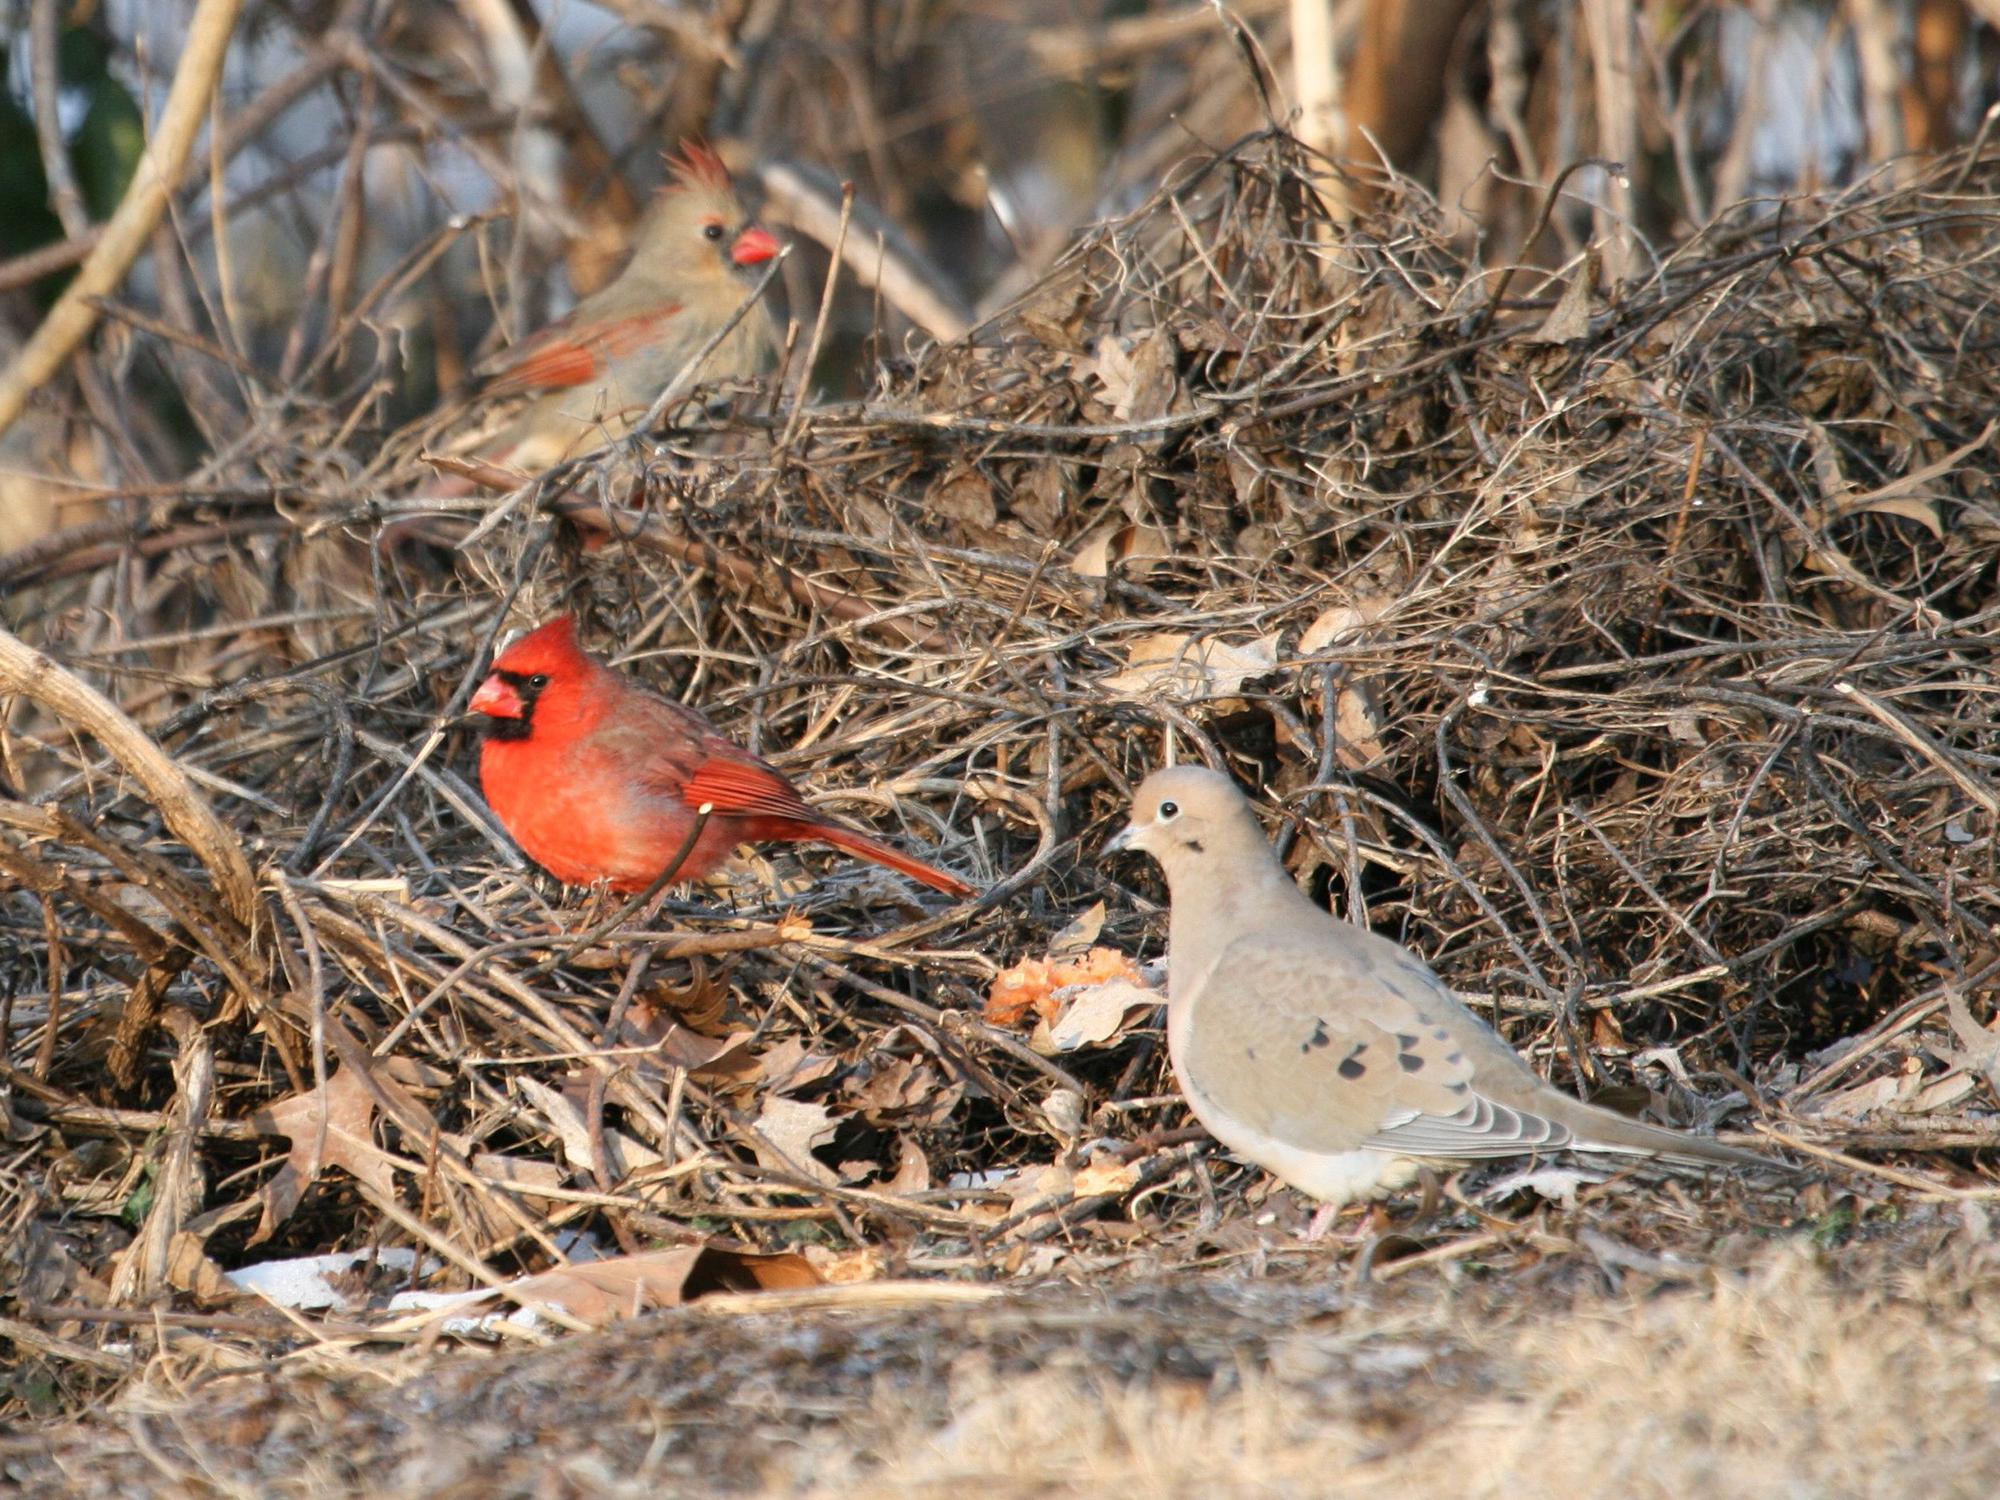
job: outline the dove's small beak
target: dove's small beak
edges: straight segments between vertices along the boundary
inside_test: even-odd
[[[1134,824],[1129,823],[1105,843],[1100,853],[1100,859],[1136,848],[1135,842],[1139,831]]]

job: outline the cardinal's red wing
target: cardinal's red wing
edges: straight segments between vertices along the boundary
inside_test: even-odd
[[[662,324],[681,310],[675,303],[625,317],[601,322],[585,330],[566,319],[500,353],[486,367],[485,395],[574,387],[602,381],[609,363],[662,337]]]
[[[602,717],[592,735],[597,752],[628,768],[635,781],[650,794],[670,797],[693,811],[707,802],[718,816],[744,818],[769,817],[815,820],[819,818],[781,774],[723,735],[699,711],[646,690],[623,693],[616,708]]]
[[[805,804],[794,787],[778,771],[747,757],[747,753],[736,749],[736,756],[710,758],[697,768],[679,794],[690,808],[697,809],[708,803],[715,812],[740,817],[769,817],[818,821],[820,816]]]

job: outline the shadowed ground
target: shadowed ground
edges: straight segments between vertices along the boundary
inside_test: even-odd
[[[1825,1251],[1807,1234],[1640,1246],[1574,1222],[1530,1232],[1544,1252],[1500,1273],[1471,1255],[1357,1287],[1346,1247],[1296,1248],[1288,1233],[1189,1273],[1042,1286],[960,1303],[961,1285],[836,1289],[769,1312],[745,1312],[749,1298],[696,1305],[536,1349],[376,1354],[325,1347],[294,1360],[219,1368],[210,1354],[163,1359],[113,1411],[43,1437],[10,1439],[2,1472],[26,1494],[96,1496],[632,1497],[670,1495],[1516,1495],[1520,1494],[1990,1496],[2000,1460],[1991,1407],[2000,1378],[2000,1280],[1983,1209],[1919,1207],[1890,1228]],[[859,1292],[854,1311],[824,1304]]]

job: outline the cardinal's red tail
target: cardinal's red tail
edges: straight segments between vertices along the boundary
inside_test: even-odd
[[[890,868],[954,897],[964,898],[976,894],[975,888],[960,878],[860,832],[830,822],[792,825],[797,831],[788,836],[799,840],[821,842]]]

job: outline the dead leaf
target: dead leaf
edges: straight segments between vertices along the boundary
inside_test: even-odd
[[[1815,1117],[1857,1121],[1889,1107],[1905,1092],[1903,1081],[1895,1075],[1876,1077],[1841,1089],[1828,1092],[1809,1106],[1809,1113]]]
[[[733,1030],[727,1018],[732,999],[729,979],[734,967],[733,962],[711,963],[700,956],[689,957],[686,981],[680,984],[664,979],[651,983],[630,1009],[633,1015],[663,1012],[683,1025],[706,1036],[725,1037]]]
[[[932,1185],[931,1169],[927,1156],[914,1139],[906,1132],[898,1135],[898,1162],[895,1172],[879,1186],[879,1190],[890,1195],[905,1195],[928,1191]]]
[[[897,535],[899,529],[895,512],[873,497],[857,491],[846,497],[849,503],[845,513],[846,523],[850,536],[869,541],[886,541]]]
[[[1044,1056],[1073,1051],[1083,1047],[1109,1043],[1163,1001],[1163,995],[1127,978],[1116,978],[1103,983],[1065,989],[1066,1004],[1055,1021],[1038,1024],[1028,1044]]]
[[[971,527],[990,528],[998,520],[998,507],[990,482],[975,468],[958,468],[944,477],[931,491],[925,507],[933,515]]]
[[[380,877],[376,878],[326,878],[320,881],[319,888],[326,894],[341,900],[358,902],[369,897],[386,898],[394,904],[409,905],[413,899],[411,884],[407,877]]]
[[[1365,770],[1386,758],[1387,752],[1381,738],[1383,722],[1371,688],[1364,682],[1353,682],[1341,687],[1336,695],[1335,726],[1338,760],[1349,770]]]
[[[1976,1076],[1991,1090],[1996,1098],[2000,1098],[2000,1018],[1990,1027],[1982,1026],[1972,1014],[1961,993],[1954,988],[1946,990],[1947,1018],[1963,1050],[1936,1049],[1946,1060]]]
[[[1057,1206],[1079,1198],[1123,1194],[1138,1185],[1138,1164],[1095,1159],[1078,1168],[1059,1161],[1043,1167],[1025,1169],[999,1185],[1010,1194],[1009,1216]]]
[[[1944,540],[1944,527],[1938,502],[1924,492],[1931,483],[1954,472],[1966,458],[1990,441],[1997,423],[1991,421],[1977,437],[1933,463],[1900,476],[1886,484],[1864,492],[1856,492],[1841,466],[1838,449],[1823,425],[1809,419],[1805,423],[1812,466],[1821,502],[1808,508],[1808,519],[1818,526],[1853,514],[1868,513],[1891,515],[1920,523],[1939,541]],[[1815,566],[1827,570],[1816,552],[1812,560]]]
[[[667,1039],[661,1046],[662,1059],[673,1066],[683,1068],[695,1077],[711,1080],[745,1078],[756,1072],[757,1060],[750,1046],[757,1033],[747,1029],[740,1029],[721,1039],[700,1039],[700,1045],[694,1045],[698,1034],[682,1030]]]
[[[1132,384],[1121,418],[1141,422],[1151,422],[1167,416],[1186,405],[1184,389],[1179,375],[1179,352],[1175,341],[1164,329],[1156,328],[1131,351]]]
[[[837,1251],[821,1245],[806,1245],[801,1252],[827,1285],[854,1285],[882,1279],[885,1269],[881,1252],[874,1247]]]
[[[837,1185],[838,1175],[812,1155],[813,1149],[832,1142],[838,1126],[826,1106],[773,1095],[766,1096],[753,1129],[751,1144],[758,1161],[768,1168],[830,1186]]]
[[[750,1028],[738,1027],[718,1037],[695,1029],[671,1015],[635,1001],[618,1032],[617,1045],[624,1048],[650,1048],[652,1055],[632,1060],[657,1077],[667,1068],[682,1069],[698,1077],[734,1077],[747,1075],[756,1065],[748,1047],[756,1035]]]
[[[707,1244],[576,1263],[509,1283],[498,1291],[523,1306],[551,1305],[596,1328],[649,1311],[680,1306],[714,1293],[797,1289],[821,1285],[821,1278],[804,1256],[794,1253],[762,1254]]]
[[[30,1218],[16,1225],[0,1243],[0,1277],[4,1277],[9,1297],[45,1305],[69,1302],[104,1303],[110,1288],[87,1274],[74,1251],[71,1236],[38,1219]]]
[[[881,1123],[884,1116],[897,1112],[907,1103],[928,1089],[928,1070],[908,1058],[877,1056],[863,1059],[844,1094],[871,1123]]]
[[[1847,496],[1829,506],[1830,515],[1837,516],[1863,511],[1897,515],[1923,523],[1937,539],[1943,540],[1943,527],[1936,502],[1917,494],[1925,487],[1957,470],[1966,459],[1989,443],[2000,423],[1997,417],[1968,442],[1932,463],[1903,475],[1873,490]]]
[[[187,1292],[206,1302],[220,1301],[229,1295],[231,1288],[220,1266],[206,1254],[205,1236],[182,1229],[174,1234],[170,1243],[166,1275],[167,1284],[177,1290]]]
[[[1051,1021],[1062,1011],[1056,992],[1067,986],[1099,983],[1119,977],[1142,983],[1140,972],[1130,957],[1117,950],[1101,946],[1092,948],[1079,959],[1051,961],[1026,957],[993,979],[983,1013],[989,1025],[1016,1026],[1032,1008],[1042,1021]]]
[[[1008,501],[1012,516],[1038,534],[1046,536],[1055,534],[1057,526],[1067,512],[1070,493],[1074,486],[1074,477],[1059,459],[1045,458],[1031,464],[1014,487]]]
[[[389,1286],[401,1286],[437,1268],[435,1257],[419,1262],[416,1250],[406,1247],[384,1247],[372,1250],[338,1252],[254,1263],[224,1273],[229,1291],[254,1295],[281,1307],[297,1310],[357,1311],[367,1306]]]
[[[595,1142],[584,1112],[566,1093],[526,1076],[518,1076],[512,1081],[559,1139],[566,1161],[577,1175],[594,1186],[601,1181],[616,1185],[635,1171],[662,1162],[660,1154],[613,1127],[602,1127]],[[598,1161],[597,1141],[601,1142],[609,1161]]]
[[[286,1137],[292,1143],[287,1160],[258,1193],[263,1206],[259,1224],[246,1243],[253,1246],[266,1240],[294,1213],[306,1190],[326,1167],[339,1167],[386,1199],[394,1196],[393,1168],[387,1155],[375,1144],[372,1132],[377,1103],[366,1079],[344,1065],[330,1077],[324,1087],[291,1096],[252,1114],[249,1123],[261,1135]]]
[[[994,1185],[1009,1193],[1009,1217],[1017,1216],[1028,1210],[1041,1208],[1066,1201],[1072,1196],[1075,1179],[1074,1170],[1060,1162],[1041,1167],[1024,1168],[1005,1181]]]
[[[775,1093],[793,1093],[831,1077],[840,1067],[839,1059],[830,1054],[811,1051],[802,1038],[788,1037],[767,1049],[759,1059],[756,1077],[760,1084]]]
[[[843,1082],[842,1100],[871,1125],[942,1125],[954,1112],[965,1090],[962,1083],[942,1077],[936,1059],[922,1054],[912,1057],[892,1055],[880,1044],[857,1064]]]
[[[439,471],[443,476],[467,479],[486,489],[503,492],[517,488],[532,476],[525,471],[501,465],[479,458],[425,450],[417,455],[420,461]]]
[[[1278,633],[1235,644],[1181,633],[1163,632],[1136,637],[1127,646],[1127,668],[1103,680],[1104,691],[1138,697],[1163,697],[1182,702],[1230,698],[1248,681],[1276,670]]]
[[[482,1151],[472,1156],[470,1164],[476,1173],[487,1182],[518,1188],[559,1188],[563,1181],[563,1172],[555,1163],[539,1158],[514,1156]],[[546,1215],[555,1211],[555,1200],[521,1193],[517,1201],[531,1214]]]
[[[871,1123],[890,1122],[906,1127],[941,1128],[954,1115],[967,1090],[969,1081],[961,1066],[940,1044],[937,1038],[911,1026],[899,1024],[881,1034],[868,1054],[848,1070],[841,1083],[843,1103],[866,1102]]]
[[[1127,577],[1143,579],[1155,571],[1158,563],[1169,561],[1175,556],[1172,534],[1160,527],[1148,524],[1113,523],[1094,530],[1083,539],[1072,556],[1070,567],[1073,572],[1083,577],[1107,577],[1115,564]]]
[[[1037,341],[1053,350],[1075,349],[1087,308],[1092,298],[1091,290],[1080,273],[1070,273],[1045,279],[1022,305],[1017,315],[1024,330]]]
[[[1179,355],[1175,342],[1164,330],[1156,329],[1145,338],[1132,344],[1114,335],[1101,336],[1091,358],[1082,364],[1082,372],[1095,383],[1114,421],[1148,423],[1168,415],[1185,402],[1178,369]],[[1162,432],[1151,437],[1155,444],[1164,436]]]
[[[1936,540],[1943,541],[1944,527],[1936,502],[1914,497],[1892,497],[1863,503],[1855,501],[1843,502],[1839,509],[1839,514],[1868,513],[1891,515],[1918,522],[1926,527]]]
[[[84,424],[67,422],[54,410],[29,409],[0,438],[0,555],[26,546],[58,528],[96,519],[108,502],[92,490],[101,477],[101,467],[86,436]]]
[[[1102,399],[1116,421],[1129,420],[1138,377],[1135,360],[1124,341],[1114,335],[1107,335],[1099,339],[1091,358],[1083,367],[1084,373],[1096,383]]]
[[[1137,1186],[1139,1179],[1139,1166],[1137,1162],[1121,1162],[1107,1159],[1094,1159],[1075,1174],[1072,1186],[1076,1197],[1124,1194]]]
[[[1258,461],[1233,443],[1226,451],[1225,460],[1233,491],[1238,501],[1247,509],[1254,507],[1261,501],[1272,471],[1268,464]]]
[[[1296,650],[1299,657],[1311,657],[1349,636],[1357,636],[1387,613],[1393,601],[1385,595],[1359,596],[1352,601],[1329,607],[1308,624],[1299,639]]]
[[[1107,915],[1106,903],[1100,899],[1072,920],[1049,941],[1047,952],[1051,959],[1072,957],[1086,953],[1096,942]]]
[[[560,1223],[576,1213],[576,1206],[556,1198],[518,1191],[525,1188],[560,1188],[569,1176],[564,1167],[550,1160],[479,1153],[471,1157],[471,1167],[488,1186],[487,1192],[466,1191],[456,1197],[455,1212],[462,1227],[455,1225],[455,1237],[480,1257],[499,1247],[514,1244],[521,1233],[519,1215]],[[518,1212],[510,1214],[505,1206],[513,1205]]]
[[[1591,329],[1593,311],[1597,302],[1597,285],[1601,272],[1601,254],[1593,247],[1583,257],[1564,292],[1538,329],[1528,336],[1532,342],[1544,344],[1568,344],[1587,337]]]
[[[1065,1087],[1057,1087],[1050,1090],[1039,1103],[1045,1126],[1065,1148],[1074,1143],[1081,1133],[1084,1124],[1085,1098],[1075,1090]]]

